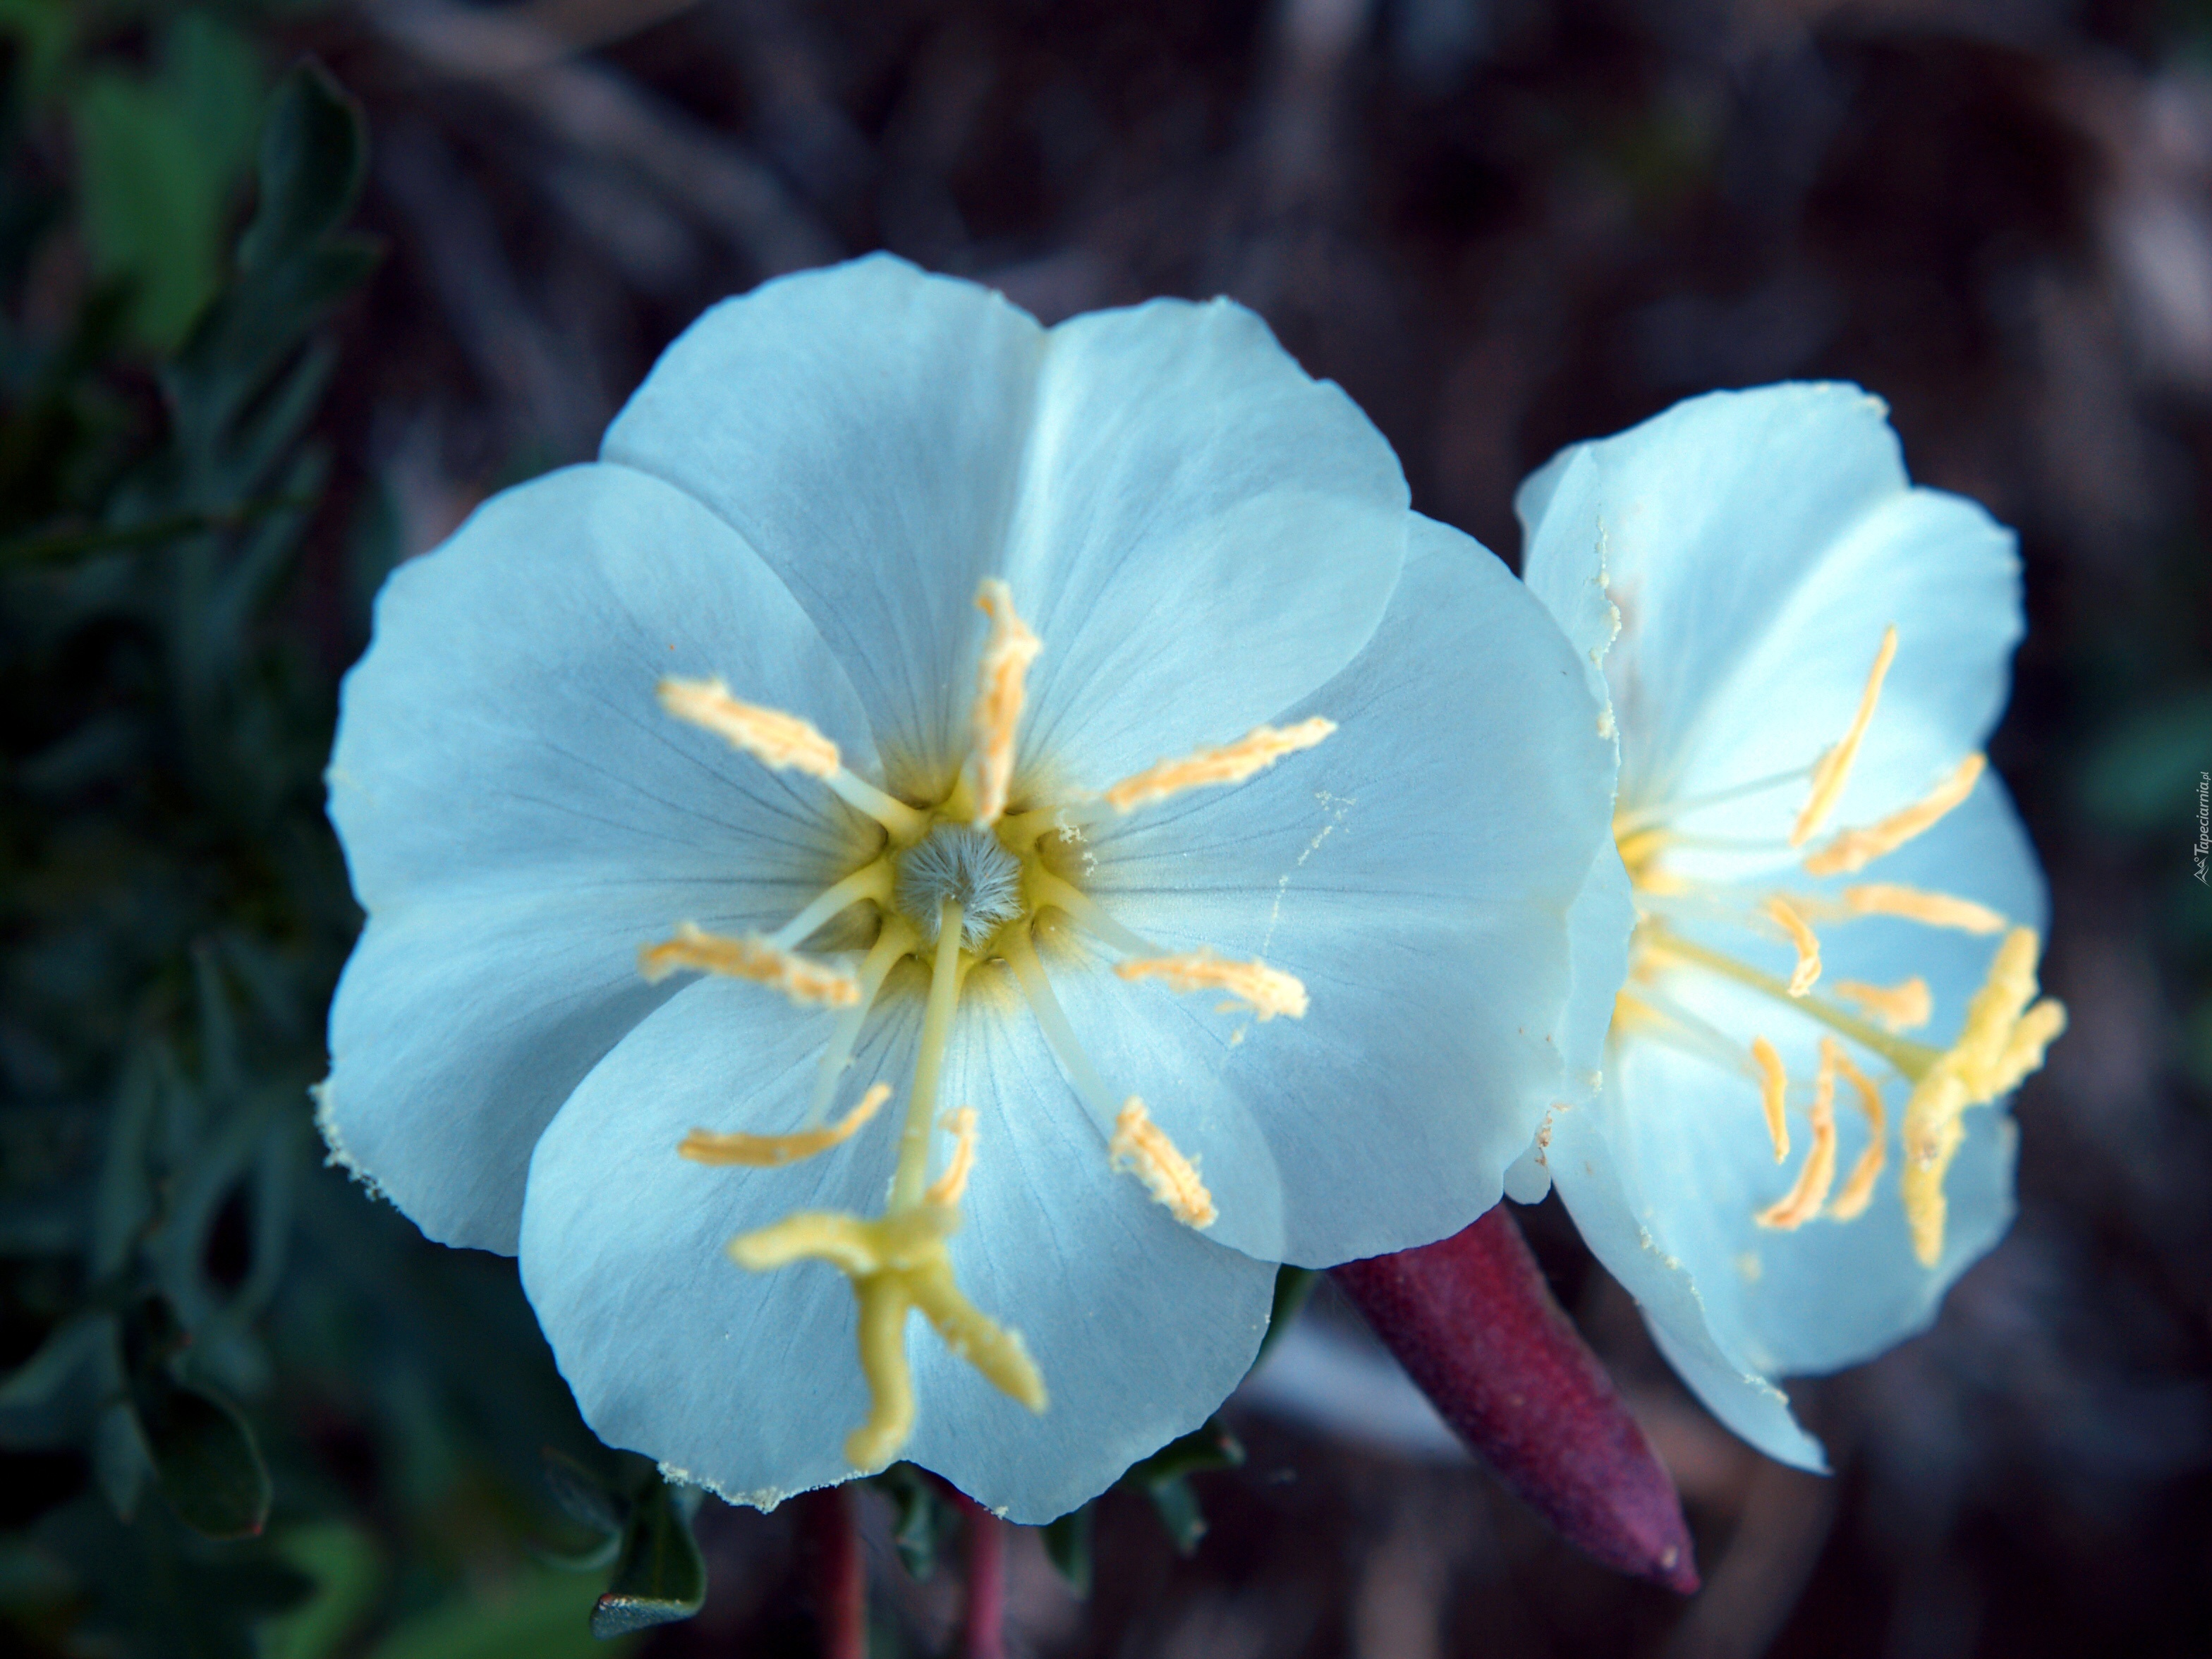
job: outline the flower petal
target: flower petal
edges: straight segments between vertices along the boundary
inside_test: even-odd
[[[775,280],[708,310],[671,346],[608,430],[601,456],[677,483],[733,525],[785,582],[844,665],[884,750],[894,793],[937,796],[964,752],[980,623],[972,604],[981,580],[999,574],[1031,422],[1045,331],[996,293],[880,255]]]
[[[1406,536],[1407,489],[1395,455],[1372,424],[1337,386],[1307,377],[1255,314],[1223,299],[1202,306],[1162,299],[1133,309],[1088,313],[1055,327],[1042,366],[1020,501],[1009,536],[1005,576],[1045,649],[1032,672],[1024,752],[1046,756],[1075,783],[1101,789],[1155,761],[1237,738],[1336,674],[1370,637],[1397,580]]]
[[[1238,787],[1173,802],[1097,839],[1091,892],[1114,915],[1170,951],[1206,945],[1229,958],[1260,957],[1304,981],[1312,999],[1305,1018],[1258,1023],[1212,1012],[1213,999],[1083,975],[1065,975],[1070,1016],[1116,1089],[1141,1094],[1215,1191],[1222,1213],[1211,1235],[1261,1256],[1316,1266],[1407,1248],[1454,1233],[1497,1201],[1505,1166],[1528,1146],[1546,1109],[1567,1092],[1561,1056],[1598,1040],[1568,1029],[1569,911],[1607,835],[1613,757],[1571,647],[1534,600],[1492,556],[1455,531],[1413,518],[1406,571],[1373,642],[1344,672],[1281,718],[1321,714],[1340,722],[1328,741]]]
[[[521,1252],[526,1287],[588,1422],[609,1443],[645,1452],[735,1500],[762,1504],[849,1476],[842,1446],[869,1408],[856,1358],[853,1295],[840,1273],[817,1262],[752,1275],[727,1260],[727,1239],[802,1208],[878,1212],[896,1157],[895,1123],[872,1123],[846,1146],[787,1169],[728,1170],[686,1163],[673,1150],[689,1128],[776,1132],[794,1127],[811,1086],[820,1033],[753,988],[704,980],[646,1020],[580,1085],[541,1141],[532,1165]],[[940,1097],[980,1109],[975,1161],[951,1255],[962,1289],[981,1311],[1021,1333],[1051,1393],[1047,1413],[1034,1416],[950,1355],[919,1317],[908,1328],[920,1419],[905,1454],[1024,1523],[1051,1519],[1111,1484],[1129,1463],[1201,1422],[1247,1370],[1267,1322],[1273,1272],[1176,1224],[1133,1181],[1110,1172],[1104,1144],[1076,1108],[1031,1022],[1006,989],[970,983],[945,1060]],[[902,1110],[920,1033],[920,976],[905,969],[873,1016],[850,1078],[894,1083]]]
[[[1948,1286],[2001,1237],[2010,1219],[2014,1131],[2001,1106],[1968,1113],[1966,1140],[1946,1182],[1950,1212],[1944,1256],[1932,1271],[1917,1261],[1898,1195],[1896,1133],[1905,1089],[1888,1085],[1890,1160],[1867,1212],[1849,1223],[1819,1217],[1790,1232],[1758,1227],[1753,1217],[1788,1191],[1793,1170],[1775,1164],[1753,1085],[1700,1057],[1633,1036],[1617,1042],[1601,1109],[1588,1123],[1563,1114],[1548,1157],[1556,1182],[1592,1250],[1638,1297],[1685,1376],[1737,1431],[1784,1461],[1774,1424],[1753,1409],[1738,1380],[1828,1371],[1867,1358],[1931,1323]],[[1972,797],[1933,830],[1884,861],[1885,875],[1972,897],[2031,926],[2040,926],[2045,901],[2032,853],[2000,786],[1986,775]],[[1938,1045],[1950,1040],[1987,969],[1993,941],[1879,917],[1832,928],[1823,947],[1835,975],[1888,984],[1916,974],[1929,981],[1939,1016],[1935,1027],[1912,1035]],[[1819,1026],[1713,976],[1684,971],[1662,987],[1680,1005],[1747,1047],[1754,1034],[1770,1037],[1793,1079],[1809,1079],[1817,1063]],[[1838,1100],[1838,1167],[1850,1169],[1865,1145],[1866,1126],[1844,1096]],[[1880,1083],[1884,1070],[1867,1058],[1868,1073]],[[1758,1431],[1745,1429],[1730,1413],[1746,1413]]]
[[[1530,583],[1572,627],[1564,600],[1601,566],[1624,625],[1606,661],[1623,735],[1622,799],[1631,807],[1695,796],[1809,764],[1847,727],[1886,627],[1899,626],[1899,651],[1837,821],[1873,819],[1920,795],[1984,737],[2005,698],[2009,655],[2021,631],[2017,565],[2010,535],[1966,500],[1909,485],[1883,404],[1848,385],[1789,385],[1693,398],[1626,433],[1568,452],[1525,485],[1520,504],[1528,534]],[[1802,800],[1802,792],[1778,792],[1698,820],[1698,830],[1721,835],[1775,835]],[[1574,475],[1577,459],[1594,460],[1597,478]]]
[[[581,466],[538,480],[488,502],[443,549],[398,571],[379,600],[375,642],[347,679],[330,779],[331,810],[371,925],[340,983],[331,1016],[331,1073],[322,1117],[334,1146],[437,1240],[512,1251],[530,1146],[569,1090],[625,1029],[663,999],[637,977],[636,950],[688,920],[733,931],[775,926],[851,864],[865,830],[812,780],[776,774],[661,712],[653,692],[662,673],[721,674],[759,699],[802,709],[870,768],[873,755],[851,689],[782,586],[726,526],[675,489],[623,469]]]

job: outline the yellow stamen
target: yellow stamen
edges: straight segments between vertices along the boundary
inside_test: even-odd
[[[1174,992],[1185,993],[1204,989],[1226,990],[1237,1001],[1222,1005],[1219,1012],[1229,1012],[1240,1002],[1252,1010],[1262,1024],[1280,1014],[1301,1019],[1309,1008],[1309,996],[1301,981],[1257,959],[1242,963],[1220,958],[1203,946],[1194,951],[1164,957],[1143,957],[1121,962],[1115,966],[1117,975],[1130,981],[1158,977]]]
[[[1886,1163],[1886,1111],[1880,1090],[1866,1076],[1832,1038],[1824,1038],[1824,1060],[1831,1057],[1841,1075],[1852,1085],[1869,1127],[1869,1144],[1855,1164],[1844,1188],[1829,1207],[1829,1215],[1838,1222],[1854,1219],[1864,1212],[1869,1203],[1878,1177]]]
[[[945,1115],[940,1124],[955,1136],[955,1148],[945,1170],[925,1191],[925,1202],[942,1206],[957,1205],[964,1194],[973,1165],[977,1113],[973,1107],[963,1106]]]
[[[1947,1215],[1943,1180],[1964,1139],[1963,1113],[2010,1090],[2040,1065],[2046,1048],[2065,1028],[2064,1006],[2048,997],[2037,1001],[2039,939],[2032,928],[2015,927],[1999,945],[1984,984],[1971,1000],[1959,1039],[1922,1077],[1907,1102],[1902,1133],[1905,1158],[1900,1185],[1916,1252],[1923,1264],[1933,1267],[1942,1255]]]
[[[731,1257],[749,1271],[765,1272],[807,1258],[827,1261],[850,1279],[858,1304],[859,1355],[872,1400],[870,1419],[846,1441],[846,1455],[857,1469],[870,1474],[888,1465],[911,1434],[915,1408],[903,1334],[908,1313],[919,1309],[952,1353],[973,1364],[989,1382],[1034,1412],[1042,1413],[1048,1403],[1042,1376],[1018,1334],[1003,1328],[975,1309],[957,1288],[949,1257],[948,1241],[959,1224],[958,1212],[950,1205],[926,1204],[869,1221],[845,1213],[802,1212],[731,1242]]]
[[[992,629],[981,658],[971,718],[973,738],[972,781],[976,823],[988,827],[996,823],[1004,811],[1012,773],[1018,726],[1025,700],[1025,672],[1041,649],[1041,641],[1016,612],[1008,584],[993,578],[981,583],[975,604],[991,618]]]
[[[1855,873],[1927,830],[1969,797],[1987,764],[1982,754],[1968,755],[1928,796],[1869,827],[1844,830],[1804,861],[1805,871],[1816,877]]]
[[[835,777],[841,765],[838,746],[803,718],[766,707],[745,703],[732,696],[720,678],[706,680],[665,678],[658,684],[659,700],[668,713],[710,731],[774,769],[793,769],[824,781]]]
[[[1894,624],[1887,629],[1865,685],[1856,713],[1844,737],[1824,754],[1815,766],[1809,795],[1790,833],[1790,845],[1802,846],[1820,829],[1841,797],[1867,730],[1878,706],[1882,684],[1896,653],[1898,635]]]
[[[1986,935],[2003,931],[2006,919],[1995,910],[1970,900],[1893,884],[1868,884],[1845,888],[1842,897],[1850,915],[1895,916],[1932,927]]]
[[[1778,1164],[1786,1161],[1790,1146],[1784,1107],[1787,1081],[1784,1063],[1772,1044],[1762,1036],[1753,1038],[1750,1051],[1761,1075],[1762,1106]]]
[[[1765,914],[1786,933],[1797,952],[1797,960],[1788,984],[1789,995],[1802,998],[1820,979],[1821,966],[1819,941],[1812,928],[1789,902],[1778,896],[1769,898],[1762,908]]]
[[[1133,1170],[1147,1188],[1154,1200],[1166,1206],[1178,1221],[1200,1231],[1216,1220],[1218,1212],[1194,1165],[1151,1118],[1141,1099],[1132,1095],[1121,1109],[1109,1148],[1113,1168]]]
[[[648,981],[656,981],[681,969],[691,969],[769,985],[803,1006],[849,1007],[860,1002],[860,984],[854,974],[778,948],[757,934],[735,939],[709,933],[688,922],[682,925],[674,938],[641,950],[640,969]]]
[[[1316,746],[1336,729],[1333,721],[1316,715],[1285,729],[1261,726],[1234,744],[1200,750],[1182,758],[1161,761],[1110,787],[1103,797],[1114,811],[1122,814],[1191,788],[1243,781],[1285,756]]]
[[[1832,1039],[1823,1038],[1814,1102],[1808,1113],[1814,1143],[1790,1194],[1754,1217],[1759,1226],[1792,1231],[1816,1215],[1827,1197],[1834,1177],[1837,1141],[1832,1104],[1840,1049]]]
[[[1925,1025],[1932,1016],[1932,998],[1927,981],[1916,975],[1893,987],[1885,988],[1850,980],[1835,981],[1832,988],[1835,995],[1861,1008],[1893,1033],[1913,1030]]]
[[[679,1155],[702,1164],[780,1167],[807,1158],[844,1143],[878,1111],[891,1095],[890,1085],[878,1082],[867,1091],[860,1103],[835,1124],[787,1134],[718,1133],[695,1128],[678,1146]]]

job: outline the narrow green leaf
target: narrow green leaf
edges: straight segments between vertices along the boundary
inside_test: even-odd
[[[1087,1504],[1049,1522],[1041,1529],[1045,1553],[1079,1600],[1087,1600],[1093,1583],[1094,1506]]]
[[[0,1383],[0,1409],[28,1407],[45,1404],[96,1358],[103,1343],[112,1343],[116,1336],[112,1316],[84,1311],[71,1317],[55,1328],[31,1358]]]
[[[599,1599],[591,1616],[592,1633],[602,1638],[621,1637],[652,1626],[691,1618],[700,1610],[706,1595],[706,1571],[687,1515],[680,1509],[675,1491],[657,1475],[632,1509],[621,1558],[611,1585]]]
[[[1186,1558],[1194,1555],[1207,1526],[1200,1505],[1188,1480],[1178,1475],[1153,1483],[1147,1492],[1160,1520],[1179,1554]]]
[[[1298,1318],[1319,1277],[1317,1271],[1284,1264],[1279,1267],[1273,1293],[1269,1325],[1252,1363],[1255,1370],[1278,1340]]]
[[[959,1516],[945,1499],[934,1479],[908,1462],[895,1463],[869,1482],[890,1498],[894,1505],[893,1540],[905,1571],[919,1583],[933,1577],[937,1559],[959,1525]]]
[[[319,64],[311,60],[295,68],[278,88],[264,129],[259,162],[259,204],[252,222],[238,245],[240,265],[249,273],[260,270],[319,242],[345,220],[358,198],[365,173],[367,150],[364,121],[358,105]]]
[[[1146,1493],[1180,1554],[1193,1554],[1206,1528],[1201,1508],[1187,1477],[1194,1474],[1238,1467],[1246,1460],[1242,1444],[1218,1419],[1211,1419],[1199,1429],[1176,1440],[1129,1469],[1120,1484]]]
[[[563,1512],[582,1527],[599,1534],[619,1534],[624,1533],[629,1506],[592,1472],[578,1461],[549,1446],[541,1450],[547,1486]]]

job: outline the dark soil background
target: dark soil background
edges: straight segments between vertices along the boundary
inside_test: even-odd
[[[319,420],[331,482],[273,617],[322,698],[362,641],[361,598],[392,557],[431,547],[486,493],[552,464],[580,459],[664,344],[706,304],[771,274],[878,247],[997,286],[1045,320],[1158,295],[1231,295],[1259,311],[1311,373],[1341,382],[1398,449],[1418,507],[1516,559],[1515,484],[1564,442],[1618,430],[1692,392],[1800,376],[1852,379],[1887,398],[1917,479],[1977,497],[2022,537],[2031,628],[1993,759],[2020,799],[2055,890],[2046,984],[2072,1008],[2073,1028],[2021,1096],[2021,1219],[1953,1292],[1937,1329],[1863,1370],[1794,1390],[1839,1468],[1829,1481],[1780,1470],[1720,1431],[1674,1382],[1554,1202],[1525,1218],[1556,1288],[1619,1376],[1685,1495],[1707,1587],[1686,1602],[1583,1564],[1477,1469],[1398,1462],[1244,1412],[1248,1462],[1196,1481],[1211,1529],[1186,1560],[1136,1496],[1103,1503],[1091,1600],[1072,1598],[1030,1534],[1014,1540],[1009,1637],[1016,1652],[1174,1659],[1445,1656],[2187,1655],[2212,1651],[2212,902],[2192,873],[2199,775],[2212,766],[2212,8],[2135,0],[543,0],[478,9],[437,0],[246,14],[267,72],[313,51],[367,107],[373,159],[358,224],[385,240],[382,265],[337,317],[335,371]],[[544,1492],[493,1453],[441,1453],[473,1473],[415,1486],[419,1432],[476,1363],[465,1344],[310,1385],[278,1335],[276,1381],[238,1389],[276,1465],[279,1520],[354,1528],[377,1567],[322,1654],[567,1653],[550,1638],[425,1647],[422,1620],[459,1605],[497,1608],[547,1526]],[[648,1639],[651,1655],[805,1655],[815,1642],[793,1522],[707,1505],[697,1522],[713,1583],[702,1615]],[[532,1340],[503,1264],[447,1258],[398,1224],[376,1236],[406,1284],[391,1352],[478,1299]],[[869,1499],[880,1653],[948,1650],[957,1574],[910,1584],[890,1553],[888,1507]],[[92,1651],[81,1612],[14,1615],[32,1651]],[[15,311],[58,315],[85,280],[63,252]],[[301,1212],[364,1204],[336,1178],[310,1176]],[[145,50],[125,18],[111,50]]]

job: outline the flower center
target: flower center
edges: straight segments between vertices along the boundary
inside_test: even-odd
[[[829,1262],[848,1277],[859,1305],[860,1361],[872,1395],[871,1418],[847,1440],[846,1455],[861,1472],[884,1468],[908,1438],[915,1413],[903,1336],[908,1313],[921,1311],[949,1346],[1005,1392],[1040,1413],[1047,1405],[1043,1380],[1018,1337],[970,1305],[957,1286],[948,1250],[976,1153],[977,1111],[965,1105],[939,1115],[937,1093],[963,984],[980,963],[1004,963],[1072,1088],[1101,1125],[1101,1173],[1129,1172],[1182,1224],[1206,1229],[1219,1213],[1198,1167],[1137,1096],[1118,1097],[1091,1060],[1057,1000],[1034,939],[1038,922],[1051,910],[1119,957],[1115,972],[1126,981],[1156,980],[1173,992],[1215,990],[1261,1022],[1307,1012],[1305,987],[1261,961],[1227,961],[1204,947],[1170,955],[1114,919],[1063,871],[1062,849],[1082,843],[1088,828],[1196,788],[1232,785],[1323,740],[1335,727],[1319,717],[1282,729],[1262,726],[1235,742],[1158,763],[1100,793],[1008,813],[1028,667],[1042,649],[1001,581],[985,581],[975,601],[991,623],[979,663],[969,757],[945,799],[928,806],[899,799],[845,769],[836,744],[799,715],[739,702],[718,681],[663,680],[662,706],[771,767],[809,775],[883,830],[879,849],[770,934],[720,938],[688,923],[640,955],[648,978],[688,969],[741,978],[779,990],[802,1007],[833,1010],[805,1121],[782,1133],[692,1133],[677,1150],[696,1163],[769,1170],[828,1153],[854,1138],[891,1098],[891,1085],[877,1081],[838,1119],[830,1118],[867,1019],[894,969],[910,957],[925,970],[926,1002],[888,1206],[880,1218],[804,1212],[731,1242],[730,1255],[748,1271],[770,1272],[805,1258]],[[799,948],[835,919],[865,908],[874,915],[872,943],[850,964],[800,954]],[[928,1177],[939,1132],[953,1140],[937,1179]]]
[[[933,946],[938,941],[940,915],[946,901],[957,902],[963,914],[961,944],[967,950],[981,956],[1002,927],[1024,914],[1022,865],[991,830],[971,824],[939,823],[917,844],[894,856],[896,876],[893,892],[897,909],[919,928],[923,939]]]
[[[1613,1038],[1663,1042],[1736,1074],[1755,1091],[1778,1164],[1789,1158],[1790,1109],[1801,1109],[1813,1142],[1790,1193],[1755,1217],[1760,1225],[1791,1231],[1820,1214],[1847,1222],[1865,1211],[1887,1161],[1887,1115],[1881,1087],[1852,1057],[1853,1049],[1910,1088],[1900,1132],[1906,1159],[1900,1192],[1920,1260],[1932,1267],[1942,1254],[1945,1222],[1942,1177],[1963,1139],[1962,1112],[1996,1099],[2034,1070],[2065,1023],[2064,1008],[2036,990],[2037,935],[1969,899],[1879,881],[1846,885],[1838,893],[1769,881],[1747,884],[1696,878],[1669,864],[1671,852],[1723,851],[1796,854],[1815,838],[1841,799],[1898,647],[1896,628],[1887,629],[1852,721],[1843,737],[1808,766],[1695,798],[1658,802],[1616,816],[1615,842],[1630,877],[1638,914],[1627,983],[1616,998]],[[1917,975],[1890,987],[1840,979],[1815,996],[1823,975],[1820,926],[1883,915],[1930,927],[2006,937],[1951,1048],[1940,1050],[1900,1035],[1929,1024],[1935,1009],[1928,982]],[[1778,1051],[1763,1033],[1744,1046],[1687,1008],[1674,993],[1679,975],[1700,974],[1726,979],[1826,1028],[1811,1086],[1791,1083]],[[1969,754],[1921,800],[1871,825],[1844,830],[1801,857],[1799,869],[1809,878],[1854,875],[1928,830],[1971,795],[1985,761]],[[1751,842],[1700,835],[1687,826],[1702,811],[1797,784],[1809,787],[1787,839]],[[1867,1122],[1867,1148],[1832,1200],[1838,1164],[1834,1107],[1840,1079]],[[1786,973],[1759,965],[1779,946],[1792,955]]]

